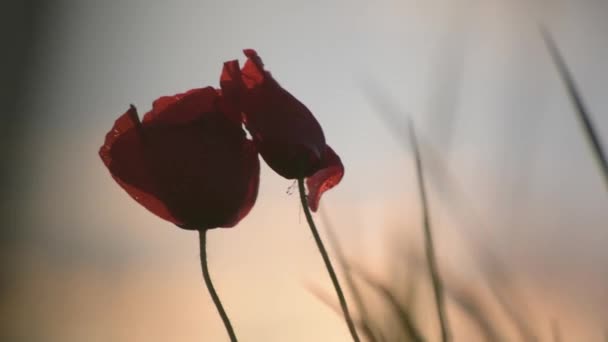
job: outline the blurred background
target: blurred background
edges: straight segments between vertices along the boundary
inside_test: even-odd
[[[604,142],[608,141],[608,62],[608,3],[600,0],[477,1],[465,0],[195,1],[33,0],[2,3],[1,61],[0,208],[1,274],[0,341],[223,341],[227,338],[200,276],[197,234],[179,229],[147,212],[114,183],[97,152],[114,121],[132,103],[144,114],[154,99],[198,87],[217,86],[223,61],[243,58],[242,48],[255,48],[277,80],[311,109],[324,128],[328,143],[339,153],[347,169],[342,183],[324,196],[322,204],[349,260],[397,291],[417,282],[415,319],[430,341],[439,339],[426,270],[417,271],[416,260],[423,256],[420,209],[413,160],[406,133],[407,116],[415,122],[426,172],[431,217],[439,265],[448,290],[447,309],[455,341],[483,341],[483,337],[451,292],[467,293],[488,308],[490,319],[506,340],[552,340],[558,333],[563,341],[605,341],[608,324],[608,197],[604,181],[582,132],[564,86],[538,32],[537,23],[543,23],[555,38]],[[263,164],[259,197],[253,211],[236,228],[213,230],[209,235],[209,262],[212,275],[237,332],[243,341],[348,341],[350,337],[341,317],[312,293],[311,287],[333,294],[329,280],[308,229],[291,181],[281,178]],[[366,301],[380,301],[367,290]],[[379,311],[380,320],[391,320],[390,315]]]

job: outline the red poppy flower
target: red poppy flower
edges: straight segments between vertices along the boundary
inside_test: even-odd
[[[129,110],[116,120],[113,128],[106,136],[105,142],[98,153],[116,181],[129,195],[154,214],[185,229],[202,230],[218,227],[233,227],[250,211],[256,200],[259,181],[259,162],[254,144],[247,139],[240,122],[235,122],[227,111],[217,90],[207,87],[172,96],[162,97],[156,100],[151,111],[144,115],[143,122],[139,120],[135,107],[131,106]]]
[[[248,59],[241,70],[237,60],[229,61],[224,64],[220,82],[223,93],[237,109],[243,113],[245,123],[252,136],[258,150],[266,162],[275,172],[288,179],[307,178],[307,185],[309,189],[309,205],[314,212],[317,208],[319,199],[323,193],[339,183],[344,173],[344,168],[339,157],[326,143],[322,128],[308,108],[283,88],[278,83],[264,67],[261,59],[253,49],[243,50]]]

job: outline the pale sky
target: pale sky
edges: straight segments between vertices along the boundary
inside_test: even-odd
[[[201,280],[195,234],[178,229],[143,210],[115,184],[96,153],[107,131],[132,102],[144,114],[158,96],[176,94],[195,87],[217,86],[222,62],[237,58],[243,61],[242,48],[255,48],[277,80],[311,109],[322,125],[329,144],[339,153],[347,169],[343,182],[322,199],[349,254],[381,275],[388,229],[398,222],[404,236],[419,241],[419,208],[411,156],[403,140],[396,139],[382,123],[370,94],[377,92],[416,122],[421,138],[441,155],[462,193],[447,192],[439,177],[445,170],[428,171],[440,263],[451,276],[475,274],[477,267],[475,244],[482,244],[512,266],[528,294],[542,336],[548,336],[548,323],[555,318],[564,322],[564,335],[599,340],[608,319],[608,229],[608,197],[557,74],[539,38],[533,18],[540,18],[551,30],[573,72],[608,149],[608,100],[605,83],[608,78],[608,4],[597,0],[539,1],[535,10],[513,3],[496,1],[347,0],[315,1],[60,1],[47,12],[29,78],[31,101],[27,105],[36,118],[28,130],[29,174],[28,213],[21,223],[40,228],[32,247],[32,286],[24,292],[41,293],[42,300],[23,305],[23,315],[40,322],[40,341],[222,341],[226,336]],[[235,228],[210,232],[210,269],[242,341],[349,341],[348,332],[338,316],[311,294],[307,287],[311,284],[330,290],[328,279],[300,210],[297,194],[285,194],[291,183],[263,167],[259,199],[251,214]],[[483,284],[479,274],[473,284]]]

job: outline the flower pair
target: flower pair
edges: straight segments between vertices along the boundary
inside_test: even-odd
[[[103,161],[118,184],[137,201],[154,214],[183,228],[202,231],[218,227],[232,227],[248,214],[256,201],[259,182],[259,153],[270,167],[283,177],[290,179],[306,179],[308,190],[308,205],[314,212],[317,208],[321,195],[341,181],[344,169],[339,157],[326,143],[322,128],[312,114],[301,102],[280,86],[263,66],[261,59],[254,50],[244,50],[247,60],[242,69],[236,60],[224,63],[220,81],[221,90],[210,87],[194,89],[182,94],[162,97],[153,102],[153,107],[140,121],[135,107],[131,106],[128,111],[117,119],[99,152]],[[247,138],[243,126],[250,132],[251,140]]]

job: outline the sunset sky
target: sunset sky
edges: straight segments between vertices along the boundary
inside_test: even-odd
[[[18,223],[35,231],[21,251],[25,279],[20,298],[15,296],[15,327],[32,341],[224,341],[225,333],[201,279],[196,233],[181,230],[147,212],[114,183],[97,152],[115,119],[134,103],[143,114],[159,96],[176,94],[195,87],[218,86],[222,62],[233,59],[243,61],[242,48],[255,48],[277,81],[310,108],[322,125],[329,144],[339,153],[347,171],[341,184],[327,193],[321,202],[351,258],[388,282],[391,261],[388,240],[399,234],[403,250],[420,243],[420,210],[411,155],[405,134],[406,116],[412,117],[418,130],[428,171],[432,215],[440,263],[449,282],[484,288],[479,250],[488,250],[510,266],[540,337],[549,338],[551,321],[560,321],[565,341],[599,341],[608,325],[608,196],[564,89],[538,34],[536,22],[543,22],[553,34],[573,72],[608,149],[608,63],[608,3],[595,0],[541,0],[533,6],[514,1],[381,0],[281,1],[63,1],[46,7],[27,77],[29,117],[24,146],[24,190]],[[236,228],[212,230],[209,239],[209,267],[237,332],[242,341],[349,341],[348,331],[340,316],[311,293],[310,287],[321,287],[332,297],[331,285],[303,216],[295,189],[288,193],[293,182],[279,177],[263,163],[257,206]],[[452,306],[454,335],[464,340],[476,340],[471,330]],[[435,317],[429,303],[420,315],[421,323],[435,339]],[[402,115],[393,126],[404,135],[396,137],[382,121],[379,111]]]

